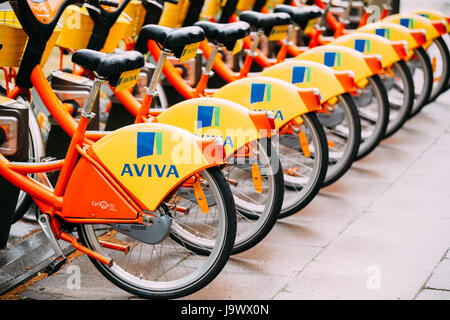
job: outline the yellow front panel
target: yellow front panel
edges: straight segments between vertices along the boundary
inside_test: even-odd
[[[160,203],[172,189],[176,185],[195,172],[207,167],[211,166],[203,155],[201,149],[194,136],[187,131],[167,125],[150,123],[133,125],[122,128],[101,139],[92,146],[92,150],[110,173],[139,201],[149,210],[154,211]]]
[[[434,10],[426,9],[428,10],[418,10],[411,13],[423,16],[428,19],[433,20],[447,21],[446,20],[446,16],[442,13],[438,11]],[[450,33],[450,23],[446,23],[447,32]]]
[[[269,111],[273,112],[275,121],[276,128],[278,129],[288,122],[297,117],[310,111],[300,97],[295,87],[284,81],[279,79],[273,79],[263,73],[261,77],[251,77],[232,82],[224,86],[215,93],[214,97],[222,98],[233,101],[253,111]]]
[[[378,54],[381,56],[382,60],[381,60],[383,68],[391,66],[394,63],[400,60],[398,55],[392,46],[391,42],[385,38],[377,35],[362,33],[353,33],[348,35],[343,36],[331,42],[330,45],[341,45],[353,49],[365,54]]]
[[[231,101],[215,98],[197,98],[183,101],[173,106],[166,111],[157,116],[157,122],[168,124],[182,128],[194,134],[195,136],[208,138],[215,137],[221,137],[224,142],[225,152],[228,157],[241,147],[250,142],[256,140],[260,137],[258,131],[250,117],[248,109]]]
[[[334,45],[326,45],[311,49],[295,57],[294,59],[314,61],[325,65],[335,70],[342,71],[353,71],[355,81],[358,82],[374,74],[373,73],[367,64],[364,59],[364,55],[358,51],[346,47]]]
[[[408,50],[411,51],[419,46],[416,41],[410,33],[408,28],[405,27],[398,24],[387,22],[376,22],[362,27],[357,29],[357,33],[364,33],[375,34],[384,37],[389,40],[394,41],[406,41],[408,44]]]
[[[435,28],[431,23],[430,20],[422,16],[411,14],[396,14],[387,17],[379,21],[382,22],[390,22],[399,24],[407,28],[412,29],[425,29],[427,39],[430,44],[434,39],[440,36],[438,32]]]
[[[263,71],[261,75],[284,80],[289,82],[300,88],[317,88],[320,92],[322,103],[345,92],[345,90],[336,78],[332,69],[319,63],[305,60],[291,60],[273,66]]]

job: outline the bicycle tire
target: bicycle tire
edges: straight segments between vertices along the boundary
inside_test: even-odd
[[[129,273],[124,270],[120,258],[116,260],[114,254],[124,254],[111,250],[105,253],[106,248],[101,248],[92,225],[78,225],[78,232],[81,242],[89,248],[106,256],[114,258],[111,268],[93,258],[89,257],[94,265],[107,279],[120,288],[130,293],[146,299],[170,299],[179,298],[194,293],[209,284],[220,272],[228,260],[232,250],[236,232],[236,216],[234,202],[229,186],[223,175],[218,167],[212,167],[201,172],[202,177],[206,180],[217,197],[220,214],[218,240],[210,240],[212,249],[206,249],[199,243],[190,243],[191,246],[197,246],[201,249],[210,250],[212,254],[208,257],[194,257],[195,261],[190,259],[193,252],[180,246],[171,254],[176,254],[178,250],[186,249],[176,261],[172,260],[165,261],[171,264],[171,268],[163,271],[171,271],[175,278],[181,274],[175,272],[175,268],[180,267],[179,272],[190,272],[194,266],[190,265],[187,269],[185,263],[201,262],[200,259],[205,259],[205,263],[201,265],[201,270],[181,278],[170,281],[155,281],[143,279],[144,275],[148,277],[149,273],[142,273],[142,270],[136,271],[137,263],[135,255],[132,260],[133,250],[138,250],[134,253],[140,257],[152,258],[154,248],[144,248],[142,243],[131,247],[131,251],[127,253],[128,264],[132,262]],[[170,235],[164,239],[166,249],[170,249],[167,242],[174,246],[179,243],[172,240],[176,232],[174,228],[182,228],[178,222],[173,223],[174,219],[171,214],[172,224]],[[119,232],[114,235],[121,241],[132,239]],[[165,262],[159,258],[154,268]],[[152,267],[148,261],[142,264],[147,267]],[[195,233],[189,236],[195,239]],[[164,272],[168,280],[169,274]],[[167,259],[174,257],[167,255]],[[163,244],[161,242],[161,251]]]
[[[29,117],[29,161],[38,162],[45,156],[45,152],[41,133],[39,125],[33,111],[30,108]],[[21,190],[19,193],[18,199],[15,211],[12,219],[12,223],[15,223],[21,219],[28,211],[31,207],[34,202],[30,195]]]
[[[409,118],[412,118],[420,112],[427,102],[431,93],[433,81],[432,73],[433,74],[430,58],[423,47],[418,48],[414,49],[414,56],[407,63],[407,65],[410,70],[412,77],[414,85],[414,101],[412,110]],[[417,60],[421,67],[422,71],[415,79],[415,68],[413,68],[412,63],[415,56]],[[417,80],[424,82],[422,86],[419,91],[417,88]]]
[[[345,93],[338,96],[339,103],[342,107],[346,117],[345,121],[347,122],[348,132],[349,132],[347,136],[342,135],[342,139],[345,139],[345,148],[341,157],[334,155],[340,152],[333,150],[336,146],[329,148],[329,164],[326,177],[322,185],[324,187],[331,185],[340,179],[351,167],[356,158],[358,152],[361,139],[361,129],[360,120],[357,108],[350,94],[349,93]],[[327,140],[334,143],[331,134],[339,134],[335,132],[335,128],[329,128],[325,127],[325,133],[327,136]]]
[[[364,158],[376,148],[385,136],[389,120],[389,112],[390,107],[387,94],[384,86],[379,76],[380,75],[374,75],[367,78],[372,91],[374,94],[377,111],[376,120],[369,115],[363,113],[367,108],[367,106],[361,107],[357,106],[358,111],[361,121],[361,141],[355,161]],[[373,124],[374,128],[371,135],[367,138],[365,138],[365,132],[363,128],[366,122],[368,125]]]
[[[391,136],[403,127],[404,123],[408,120],[411,113],[414,101],[413,93],[414,91],[414,85],[411,73],[405,61],[401,60],[394,63],[393,66],[392,71],[394,75],[399,77],[402,84],[402,88],[398,88],[398,86],[394,84],[398,89],[398,91],[403,91],[403,97],[402,101],[400,105],[394,103],[390,97],[389,99],[389,91],[387,92],[390,106],[389,120],[384,139]],[[395,118],[395,113],[397,115]]]
[[[238,182],[234,184],[230,183],[230,188],[235,200],[237,219],[237,233],[233,249],[232,254],[243,252],[257,245],[271,231],[277,220],[283,204],[284,186],[283,172],[278,154],[268,138],[264,138],[255,143],[257,147],[257,151],[261,156],[256,163],[247,162],[240,165],[232,164],[221,169],[227,180],[234,180]],[[257,191],[254,186],[252,169],[254,164],[258,164],[258,170],[261,176],[261,190]],[[243,185],[244,189],[239,190],[238,185]]]
[[[297,191],[295,185],[286,180],[286,178],[291,179],[285,172],[284,184],[285,188],[284,195],[283,206],[279,215],[279,219],[285,218],[298,212],[309,204],[315,197],[323,185],[327,174],[328,164],[328,145],[324,129],[315,112],[311,112],[301,116],[308,129],[309,134],[312,138],[311,140],[314,153],[313,177],[309,179],[306,190],[300,189],[301,192],[298,196],[294,194],[290,203],[288,203],[287,198],[290,192]],[[289,154],[287,149],[283,148],[280,141],[279,153],[284,172],[287,167],[284,163],[289,163],[288,159],[292,157],[292,154]],[[293,138],[298,142],[298,137]],[[284,137],[279,137],[280,140]],[[293,150],[296,146],[299,149],[295,144]]]
[[[427,103],[430,103],[437,99],[439,95],[445,91],[450,78],[450,55],[449,50],[445,42],[441,36],[433,40],[433,42],[437,47],[441,56],[442,60],[442,73],[439,80],[437,84],[433,86],[431,93],[428,99]],[[433,73],[433,79],[434,75]],[[433,82],[434,83],[434,78]]]

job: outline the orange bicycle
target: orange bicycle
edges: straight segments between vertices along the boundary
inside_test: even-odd
[[[273,113],[274,122],[277,129],[284,127],[283,133],[291,135],[290,150],[290,167],[295,167],[289,180],[289,186],[284,188],[284,197],[280,216],[296,213],[312,200],[319,190],[326,173],[327,152],[327,146],[322,127],[312,113],[319,108],[316,99],[317,94],[313,89],[299,90],[284,81],[262,77],[251,78],[247,81],[234,82],[231,87],[224,87],[217,92],[211,93],[205,92],[206,86],[212,66],[212,62],[207,62],[201,81],[195,88],[189,85],[179,74],[169,61],[170,53],[163,48],[169,43],[165,40],[167,36],[176,30],[155,25],[147,25],[141,29],[137,47],[142,47],[146,50],[148,41],[158,48],[157,63],[154,72],[158,77],[152,79],[148,86],[153,88],[159,81],[161,71],[166,77],[172,76],[174,80],[174,87],[184,87],[183,95],[186,99],[193,99],[204,96],[211,96],[234,101],[254,111],[268,110]],[[136,117],[140,118],[148,112],[152,115],[163,114],[161,110],[151,107],[149,101],[150,94],[146,94],[142,102],[138,101],[129,90],[114,93],[113,97],[119,100],[120,104],[113,104],[109,110],[109,114],[106,126],[110,128],[120,127]],[[228,31],[229,43],[233,45],[248,33],[249,28],[245,23],[238,28],[231,27]],[[260,93],[258,88],[264,88],[263,97],[259,99]],[[240,185],[231,185],[232,190],[238,189]],[[82,69],[78,74],[87,74]],[[290,120],[298,118],[295,123]],[[152,97],[158,96],[156,91]],[[298,135],[302,131],[301,140]],[[274,192],[267,196],[273,197]],[[253,98],[258,95],[258,99]]]
[[[195,292],[214,279],[226,263],[234,243],[236,228],[236,219],[234,202],[230,189],[219,168],[224,162],[223,146],[216,144],[215,139],[201,139],[185,130],[164,124],[152,123],[135,124],[108,134],[102,133],[103,137],[94,143],[90,141],[86,129],[93,116],[93,105],[101,85],[107,82],[116,87],[125,82],[127,73],[140,68],[144,65],[144,58],[136,52],[118,53],[107,55],[91,51],[74,53],[73,61],[86,66],[96,75],[88,102],[82,110],[65,159],[34,163],[11,162],[0,154],[0,175],[30,195],[42,211],[38,221],[55,251],[55,259],[49,267],[49,272],[54,272],[64,264],[65,257],[56,239],[70,242],[72,246],[88,255],[97,269],[116,285],[129,292],[147,298],[176,298]],[[210,200],[207,208],[185,211],[184,188],[193,188]],[[58,21],[58,12],[51,11],[47,2],[36,3],[29,1],[11,3],[20,17],[35,10],[44,8]],[[46,172],[61,171],[55,186],[48,182]],[[178,158],[184,152],[198,155],[190,161],[180,162]],[[40,49],[30,42],[26,52],[41,55]],[[30,66],[35,81],[40,59],[34,59],[38,66]],[[50,94],[44,99],[57,101],[56,96]],[[203,251],[201,256],[192,251],[193,247]],[[43,21],[27,19],[26,25]],[[30,178],[28,174],[37,174],[37,179]]]
[[[161,66],[157,66],[145,98],[142,104],[135,100],[128,89],[120,90],[109,86],[119,96],[132,97],[132,107],[137,106],[132,123],[141,123],[150,121],[174,125],[187,130],[198,136],[217,136],[223,139],[228,164],[220,166],[230,185],[237,209],[239,220],[233,253],[237,253],[246,250],[260,242],[271,229],[276,221],[283,199],[283,177],[276,150],[271,147],[270,138],[272,128],[266,112],[253,112],[235,103],[216,98],[199,98],[181,102],[162,112],[150,107],[155,96]],[[36,66],[31,73],[31,84],[34,88],[33,93],[33,107],[39,104],[41,109],[45,109],[51,114],[53,119],[62,129],[57,131],[58,135],[70,143],[77,127],[76,117],[80,115],[73,101],[55,99],[61,90],[53,91],[51,85],[44,75],[40,67]],[[192,27],[172,32],[164,35],[167,39],[166,54],[181,58],[184,52],[183,48],[204,39],[202,28]],[[80,50],[75,61],[93,80],[70,74],[62,74],[67,82],[73,80],[86,83],[96,79],[92,69],[92,64],[97,60],[89,58],[90,56],[107,57],[106,53],[101,54],[92,50]],[[184,188],[184,199],[188,199],[194,207],[198,207],[198,203],[208,211],[208,199],[195,192],[195,188]],[[46,154],[60,158],[69,144],[52,140],[52,130],[47,143],[47,150],[59,152]],[[88,130],[85,137],[93,142],[104,136],[105,132]],[[26,91],[20,81],[21,77],[17,77],[16,86],[10,93]],[[27,71],[23,68],[30,62],[25,54],[18,75]],[[34,34],[30,33],[30,41],[45,42]],[[132,166],[129,174],[141,174],[141,170],[135,173]],[[23,20],[22,24],[29,25],[31,21]],[[300,99],[294,88],[293,96]],[[191,211],[187,203],[185,211]],[[83,108],[87,102],[82,103]]]

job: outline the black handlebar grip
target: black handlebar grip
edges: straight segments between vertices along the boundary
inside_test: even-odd
[[[102,5],[104,5],[117,8],[118,6],[119,8],[119,2],[115,0],[99,0],[99,4]]]

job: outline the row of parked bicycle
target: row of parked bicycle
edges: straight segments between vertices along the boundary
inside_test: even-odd
[[[9,217],[12,224],[33,210],[55,253],[55,258],[46,270],[51,273],[59,269],[67,260],[57,240],[65,240],[87,255],[105,277],[124,290],[145,298],[177,298],[193,293],[210,283],[221,271],[231,255],[250,249],[264,239],[278,219],[297,213],[311,202],[322,188],[335,182],[347,172],[353,162],[369,155],[382,140],[392,135],[449,87],[449,51],[445,42],[450,30],[450,18],[431,10],[393,15],[385,5],[378,22],[367,24],[372,15],[366,3],[353,1],[308,1],[308,5],[294,1],[227,0],[184,0],[163,2],[141,0],[29,0],[25,1],[0,1],[0,64],[4,74],[0,95],[0,175],[10,183],[2,184],[3,194],[11,195],[2,207],[2,214]],[[55,45],[60,51],[59,65],[48,73],[43,71],[55,57]]]

